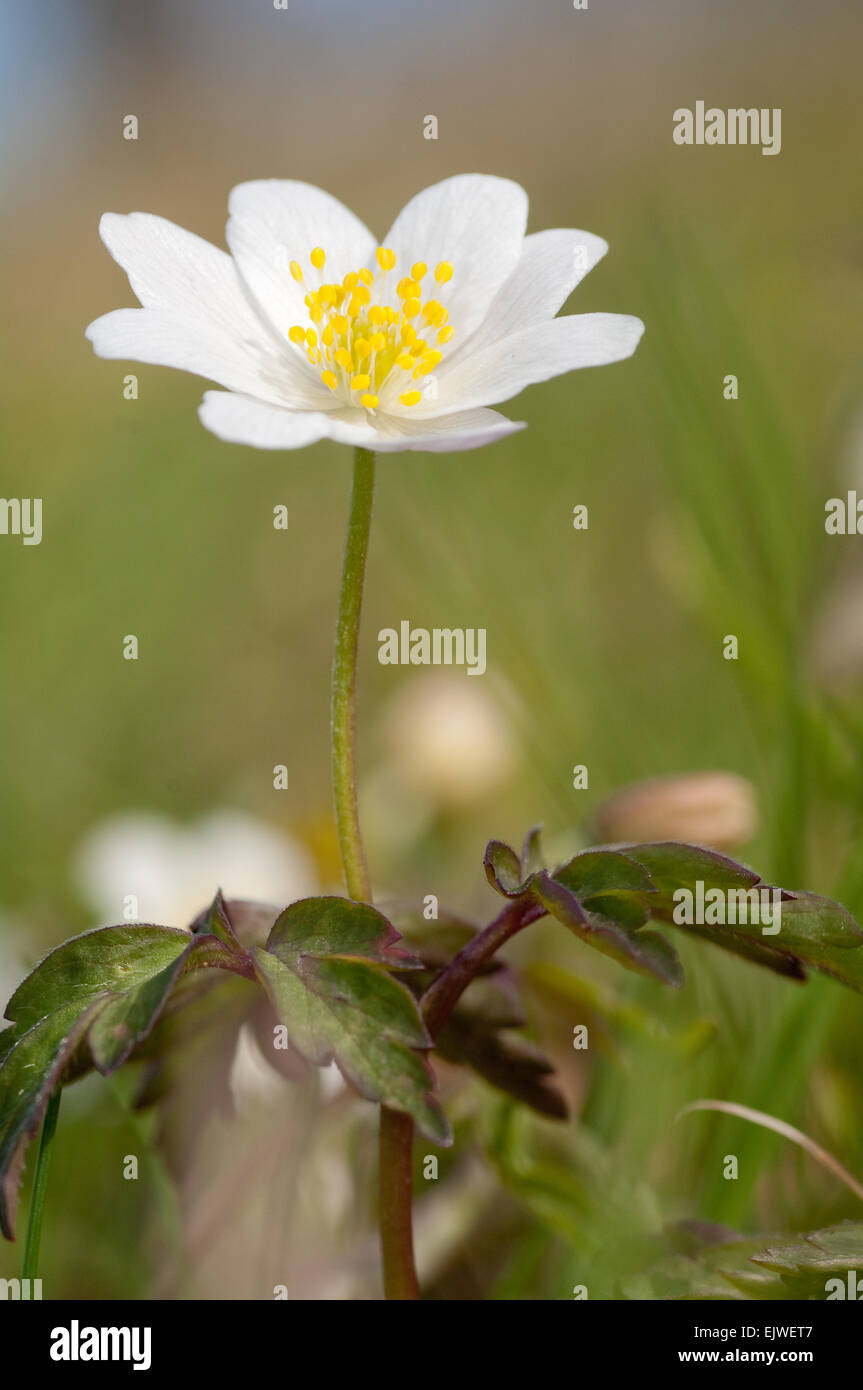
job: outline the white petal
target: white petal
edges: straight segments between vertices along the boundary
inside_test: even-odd
[[[393,419],[382,414],[372,416],[361,410],[349,409],[327,413],[290,411],[239,394],[207,391],[198,414],[205,427],[225,441],[270,449],[289,449],[303,447],[325,437],[347,445],[364,447],[380,452],[400,452],[408,450],[443,452],[475,448],[524,428],[523,423],[510,421],[496,412],[484,409],[454,414],[435,421]]]
[[[500,287],[518,264],[527,220],[527,195],[517,183],[493,176],[459,175],[435,184],[415,196],[402,210],[382,243],[397,253],[397,277],[408,274],[415,261],[423,261],[429,268],[423,283],[424,298],[435,297],[449,310],[450,322],[462,341],[483,319]],[[437,262],[450,261],[454,268],[452,280],[437,288],[432,275]]]
[[[286,347],[254,309],[229,254],[161,217],[140,213],[103,215],[99,232],[112,255],[127,272],[132,289],[145,307],[141,310],[119,310],[92,323],[86,332],[99,355],[171,366],[205,376],[233,388],[253,391],[265,399],[279,399],[298,406],[318,404],[327,394],[313,371],[293,347]]]
[[[210,431],[227,442],[243,444],[266,449],[291,449],[304,447],[328,435],[327,416],[321,412],[295,411],[279,407],[251,397],[230,392],[206,391],[198,413],[202,424]]]
[[[607,364],[628,358],[635,350],[644,330],[641,320],[627,315],[594,313],[558,318],[512,335],[450,366],[446,361],[437,369],[438,399],[413,408],[427,418],[510,399],[529,385],[580,368]]]
[[[286,340],[293,325],[309,325],[308,310],[303,296],[322,282],[340,282],[349,271],[359,269],[371,261],[378,243],[362,222],[338,200],[317,187],[302,182],[276,179],[252,181],[235,186],[230,195],[226,238],[241,275],[257,305]],[[327,258],[322,275],[311,266],[309,256],[315,247],[323,247]],[[301,265],[306,284],[298,284],[289,272],[292,259]]]
[[[157,309],[121,309],[106,314],[89,325],[86,334],[98,356],[172,367],[205,377],[231,389],[253,393],[266,400],[283,401],[284,397],[275,384],[267,384],[254,353],[245,353],[228,336],[190,321],[182,322]]]
[[[478,351],[509,335],[554,318],[572,291],[607,252],[608,244],[601,238],[590,233],[577,230],[551,229],[524,238],[520,258],[514,270],[498,292],[484,320],[468,341],[457,348],[447,361],[454,363],[473,351]]]
[[[380,415],[377,419],[378,438],[370,447],[380,452],[414,451],[435,452],[449,452],[473,449],[503,438],[524,428],[525,422],[512,421],[495,411],[487,409],[477,409],[452,414],[434,419],[417,419]]]

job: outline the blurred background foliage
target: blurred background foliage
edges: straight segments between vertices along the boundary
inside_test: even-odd
[[[163,369],[96,361],[82,335],[89,320],[134,298],[96,236],[101,211],[151,210],[220,243],[232,184],[264,176],[308,179],[340,197],[381,233],[415,190],[452,173],[477,170],[516,178],[531,195],[531,229],[575,225],[606,236],[612,249],[568,308],[639,313],[648,332],[632,362],[539,385],[503,408],[530,429],[478,454],[386,456],[381,460],[362,643],[360,717],[363,803],[378,893],[418,905],[427,893],[481,921],[497,911],[480,869],[487,836],[516,839],[537,820],[561,852],[587,840],[596,807],[620,786],[653,775],[721,768],[746,776],[758,793],[759,829],[739,853],[766,877],[832,895],[863,917],[863,572],[858,539],[824,536],[824,501],[863,483],[863,229],[859,61],[863,16],[855,0],[593,1],[584,13],[561,0],[400,3],[293,0],[283,13],[264,0],[71,0],[65,5],[5,6],[4,495],[44,498],[43,544],[0,541],[3,763],[0,973],[7,996],[23,968],[68,934],[122,916],[122,892],[160,880],[161,850],[92,855],[93,840],[130,813],[155,815],[197,887],[206,817],[228,810],[279,836],[323,888],[339,886],[328,782],[328,671],[351,458],[335,444],[279,455],[223,445],[196,422],[203,382]],[[533,1035],[557,1061],[574,1116],[567,1126],[536,1118],[440,1064],[457,1140],[433,1183],[417,1168],[419,1260],[434,1297],[568,1298],[577,1283],[603,1298],[671,1249],[668,1224],[695,1217],[748,1233],[801,1231],[860,1214],[855,1198],[777,1138],[723,1115],[674,1116],[685,1102],[711,1095],[758,1107],[800,1126],[863,1174],[863,1003],[822,978],[800,988],[684,940],[687,985],[676,996],[582,950],[557,927],[542,924],[510,950],[526,978]],[[379,1292],[372,1201],[376,1116],[326,1076],[289,1088],[248,1057],[237,1062],[238,1122],[212,1120],[187,1168],[169,1175],[148,1119],[129,1115],[126,1082],[90,1079],[68,1092],[61,1121],[43,1254],[47,1296],[268,1298],[280,1283],[295,1297],[369,1297]],[[376,631],[406,617],[419,626],[486,626],[490,666],[480,697],[466,678],[405,693],[417,676],[376,663]],[[700,99],[719,106],[782,107],[782,152],[674,146],[671,113]],[[252,852],[231,864],[228,894],[266,897]],[[590,1024],[591,1049],[572,1051],[572,1026]],[[124,1154],[142,1156],[138,1183],[122,1180]],[[202,905],[175,887],[177,922]],[[139,636],[138,663],[121,659],[124,634]],[[589,791],[572,790],[575,763],[589,766]],[[574,505],[589,506],[589,531],[572,530]],[[721,658],[726,633],[739,636],[739,661]],[[139,116],[140,139],[121,138],[126,113]],[[272,529],[275,505],[290,507],[289,531]],[[289,766],[289,791],[272,789],[276,763]],[[722,1179],[725,1154],[739,1156],[739,1180]],[[18,1252],[2,1248],[0,1274],[16,1273]],[[739,401],[722,398],[727,373],[740,377]],[[139,400],[123,399],[126,372],[139,376]],[[426,114],[439,117],[439,140],[421,138]]]

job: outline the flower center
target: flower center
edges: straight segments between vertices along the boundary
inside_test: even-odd
[[[305,295],[311,326],[294,325],[289,332],[290,341],[305,352],[311,364],[321,369],[321,380],[332,392],[340,389],[354,403],[373,411],[379,404],[380,393],[392,377],[402,389],[397,397],[404,406],[414,406],[422,400],[422,390],[409,384],[431,373],[444,356],[440,348],[454,336],[447,309],[436,297],[424,299],[422,283],[429,271],[426,265],[418,260],[393,288],[396,255],[392,249],[380,247],[376,250],[377,273],[365,268],[347,273],[341,284],[324,282],[325,249],[318,247],[311,252],[310,261],[318,284]],[[433,273],[435,292],[452,278],[453,268],[448,261],[439,261]],[[300,263],[290,261],[290,273],[297,282],[307,285]]]

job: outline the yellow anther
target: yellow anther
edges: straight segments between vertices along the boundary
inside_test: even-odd
[[[357,272],[351,271],[343,278],[343,286],[346,291],[352,291],[359,281],[359,276]]]
[[[364,390],[370,386],[370,376],[367,374],[358,374],[351,379],[351,390]]]
[[[311,365],[315,365],[316,359],[315,352],[311,349],[307,349],[307,357]]]
[[[365,286],[370,286],[374,281],[374,276],[372,271],[367,268],[362,268],[359,273],[359,277]]]
[[[322,334],[322,342],[327,347],[331,346],[334,340],[335,332],[332,322],[328,322]]]
[[[447,282],[452,278],[453,272],[453,265],[447,261],[440,261],[435,268],[435,279],[439,284],[443,284]]]
[[[415,341],[417,336],[415,328],[409,323],[405,323],[402,327],[401,334],[402,342],[406,345],[410,346]]]
[[[370,340],[371,348],[376,352],[382,351],[386,345],[387,340],[385,334],[378,332],[373,334]]]
[[[318,270],[322,269],[326,261],[326,254],[322,247],[317,247],[312,250],[310,256],[311,264]]]
[[[331,370],[324,370],[321,375],[321,380],[330,390],[334,390],[338,386],[337,378]]]
[[[432,349],[423,353],[419,361],[418,369],[424,374],[434,369],[442,359],[443,355],[439,350]]]
[[[351,300],[347,308],[347,314],[349,318],[356,318],[360,313],[363,306],[354,296]]]
[[[370,323],[376,326],[386,322],[386,311],[381,305],[374,305],[369,308],[368,316]]]
[[[447,315],[447,312],[439,301],[432,299],[425,304],[423,311],[423,317],[433,324],[436,325],[444,322]]]
[[[415,281],[420,282],[427,272],[427,265],[421,261],[417,261],[411,268],[411,276]]]
[[[323,312],[319,306],[316,303],[309,311],[310,318],[312,319],[313,323],[321,323],[323,316]]]
[[[304,297],[304,302],[309,309],[313,308],[316,301],[313,295],[308,292]]]
[[[364,394],[361,398],[361,405],[369,409],[373,409],[377,407],[379,402],[378,396],[373,394]]]
[[[407,406],[413,406],[419,403],[422,398],[422,392],[417,389],[413,389],[401,394],[398,401]]]
[[[399,314],[397,310],[391,306],[387,306],[385,311],[387,322],[391,324],[396,324],[399,318]]]
[[[371,355],[374,340],[372,340],[372,346],[365,338],[357,338],[354,344],[354,352],[359,362],[363,360]]]
[[[397,294],[400,298],[413,297],[414,281],[409,277],[405,277],[398,282],[396,289]]]
[[[315,347],[317,343],[317,333],[313,328],[307,329],[306,339],[310,347]]]
[[[421,301],[415,297],[405,301],[403,311],[405,318],[409,319],[417,316],[421,307]]]
[[[338,348],[334,354],[334,359],[338,365],[349,371],[353,369],[354,364],[350,353],[344,348]]]
[[[337,301],[337,288],[332,285],[326,284],[321,287],[319,294],[319,301],[327,306],[333,306]]]
[[[347,317],[343,315],[336,315],[332,321],[335,327],[335,331],[341,335],[346,335],[349,331],[349,321]]]
[[[382,271],[387,272],[395,266],[396,262],[396,254],[392,249],[380,247],[376,251],[376,257],[377,263]]]
[[[437,335],[437,340],[442,344],[448,343],[454,335],[454,328],[451,326],[447,326],[440,330]]]
[[[401,353],[396,359],[396,365],[404,370],[410,370],[413,368],[415,359],[408,353]]]
[[[356,287],[353,294],[353,300],[361,305],[365,305],[369,304],[371,296],[367,286],[361,284]]]
[[[306,332],[301,325],[296,325],[291,328],[288,335],[291,342],[298,346],[302,346],[305,342]]]
[[[425,339],[417,338],[410,347],[410,351],[413,356],[417,358],[426,350],[427,344]]]
[[[291,260],[289,264],[290,273],[297,283],[303,283],[303,273],[299,263],[295,260]]]

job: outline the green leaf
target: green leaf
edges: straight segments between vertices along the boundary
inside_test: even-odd
[[[508,1035],[481,1016],[457,1007],[435,1039],[435,1052],[451,1063],[467,1065],[490,1084],[548,1118],[567,1119],[569,1111],[565,1098],[551,1080],[555,1072],[554,1065],[536,1048],[518,1036]]]
[[[698,846],[674,842],[661,842],[621,847],[621,852],[647,870],[653,889],[659,893],[672,894],[677,888],[686,887],[692,889],[699,880],[710,886],[719,888],[750,887],[760,882],[759,876],[749,869],[714,851]]]
[[[543,872],[536,876],[531,891],[549,914],[566,926],[583,941],[630,969],[657,979],[677,988],[683,981],[682,966],[673,948],[660,934],[643,930],[636,931],[605,914],[591,911],[558,880]]]
[[[621,1294],[627,1300],[730,1300],[827,1299],[826,1281],[833,1276],[844,1282],[849,1270],[863,1269],[863,1222],[846,1222],[806,1234],[783,1236],[751,1236],[713,1241],[684,1255],[674,1255],[660,1261],[643,1273],[621,1280]]]
[[[523,879],[527,879],[531,876],[545,867],[540,840],[542,826],[536,826],[529,831],[525,839],[521,856],[521,873]]]
[[[750,1256],[754,1263],[786,1277],[816,1274],[823,1280],[824,1275],[835,1274],[841,1275],[852,1269],[863,1270],[863,1222],[846,1221],[838,1225],[773,1242],[770,1246]]]
[[[525,891],[532,881],[532,874],[525,878],[522,869],[522,860],[511,847],[500,841],[492,840],[487,846],[484,859],[484,866],[487,878],[491,886],[502,895],[508,898],[518,897]]]
[[[599,896],[655,892],[653,880],[647,869],[619,850],[587,850],[577,855],[561,868],[555,871],[553,877],[579,899],[586,900]]]
[[[0,1229],[7,1239],[14,1240],[14,1220],[18,1189],[27,1145],[37,1132],[51,1095],[61,1079],[64,1066],[85,1033],[99,1002],[91,999],[84,1007],[75,1002],[59,1007],[29,1027],[14,1030],[17,1035],[0,1068]]]
[[[425,1136],[441,1144],[451,1143],[451,1132],[433,1092],[434,1076],[423,1053],[432,1045],[413,995],[389,970],[422,965],[394,943],[400,939],[392,924],[372,907],[336,897],[310,898],[290,905],[277,919],[265,949],[255,948],[255,964],[294,1046],[311,1063],[322,1067],[334,1060],[348,1081],[365,1097],[411,1115]]]
[[[14,1026],[4,1031],[0,1059],[0,1228],[9,1235],[13,1226],[13,1208],[26,1145],[37,1131],[52,1089],[85,1073],[94,1064],[105,1076],[118,1069],[149,1033],[182,972],[208,966],[220,966],[246,975],[254,973],[248,958],[229,951],[218,937],[151,925],[126,925],[96,929],[63,943],[48,954],[15,991],[5,1013]]]

